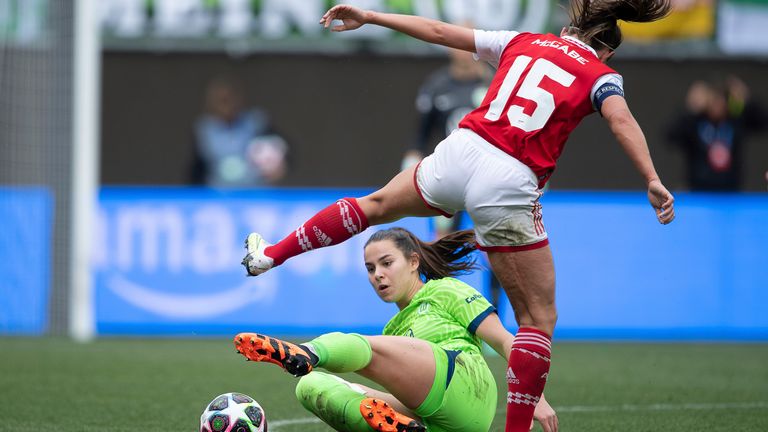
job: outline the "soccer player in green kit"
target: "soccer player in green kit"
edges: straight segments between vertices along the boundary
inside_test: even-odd
[[[507,359],[515,337],[502,326],[493,306],[474,288],[452,277],[474,268],[474,261],[466,258],[477,246],[472,231],[457,232],[432,243],[424,243],[407,230],[394,228],[376,232],[366,243],[364,255],[370,283],[382,301],[396,304],[400,310],[386,325],[382,336],[364,336],[357,334],[329,333],[299,345],[255,333],[241,333],[235,337],[236,350],[251,360],[275,363],[296,376],[302,376],[296,388],[296,395],[302,405],[337,431],[489,431],[497,406],[497,385],[482,355],[481,340]],[[344,381],[336,376],[313,370],[321,367],[331,372],[356,372],[383,386],[387,393]],[[542,396],[536,407],[535,416],[546,432],[557,432],[557,416]]]

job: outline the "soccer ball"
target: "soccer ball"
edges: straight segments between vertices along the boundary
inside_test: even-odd
[[[233,392],[219,395],[210,402],[202,414],[200,421],[200,432],[267,432],[267,422],[263,408],[252,398],[244,394]]]

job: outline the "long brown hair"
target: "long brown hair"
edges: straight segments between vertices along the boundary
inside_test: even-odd
[[[664,17],[671,11],[670,0],[572,0],[569,13],[571,24],[570,32],[575,32],[580,39],[597,50],[604,48],[615,50],[622,42],[622,34],[617,22],[619,20],[630,22],[648,22],[655,21]]]
[[[418,272],[427,280],[437,279],[465,274],[477,268],[476,259],[467,256],[476,250],[477,245],[474,233],[470,230],[465,230],[452,233],[433,242],[423,242],[411,232],[402,228],[396,227],[375,232],[365,244],[366,248],[371,243],[384,240],[391,240],[406,257],[410,257],[415,252],[419,257],[419,263]]]

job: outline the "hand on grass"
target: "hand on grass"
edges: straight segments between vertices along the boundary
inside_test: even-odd
[[[558,432],[558,418],[553,408],[547,402],[543,394],[535,408],[534,415],[534,419],[540,423],[544,432]],[[531,430],[533,427],[533,421],[531,424]]]

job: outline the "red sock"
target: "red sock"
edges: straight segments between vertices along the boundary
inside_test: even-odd
[[[539,400],[543,391],[550,366],[551,345],[550,338],[546,333],[533,328],[521,327],[516,336],[510,356],[507,377],[508,382],[506,432],[528,432],[531,424],[535,407]]]
[[[267,247],[264,252],[269,257],[274,259],[274,265],[279,265],[290,258],[313,249],[329,246],[341,243],[364,230],[369,226],[367,218],[358,204],[356,198],[344,198],[325,208],[312,217],[295,231],[277,244]]]

